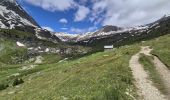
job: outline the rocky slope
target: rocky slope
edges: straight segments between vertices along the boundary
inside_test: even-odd
[[[154,22],[146,25],[134,27],[121,27],[108,25],[94,32],[89,32],[82,34],[74,34],[60,33],[50,32],[47,30],[42,29],[34,20],[34,19],[27,14],[22,7],[18,4],[16,0],[1,0],[0,3],[0,28],[7,29],[14,29],[25,32],[32,33],[33,33],[31,40],[41,41],[49,41],[54,43],[58,45],[58,44],[62,45],[65,43],[77,45],[89,46],[93,46],[93,47],[97,45],[97,47],[103,48],[104,45],[107,45],[114,44],[114,46],[119,46],[123,45],[137,41],[139,41],[150,38],[156,37],[162,35],[167,34],[170,28],[169,25],[170,21],[170,17],[166,16],[163,17],[157,21]],[[21,41],[25,41],[24,37]],[[28,43],[30,39],[27,38],[28,41],[26,41]],[[31,41],[32,43],[35,44],[33,41]]]
[[[14,29],[26,32],[33,33],[34,33],[37,38],[50,41],[55,43],[59,43],[60,41],[60,39],[54,35],[52,35],[49,31],[45,30],[44,31],[28,13],[27,15],[27,13],[19,4],[16,0],[1,0],[0,3],[0,28],[7,29]]]
[[[114,46],[119,46],[131,43],[133,43],[136,41],[141,41],[147,39],[154,38],[165,34],[169,34],[167,33],[170,32],[170,16],[163,16],[163,17],[156,21],[152,23],[146,25],[133,27],[126,27],[108,26],[104,26],[104,27],[100,29],[95,32],[90,32],[83,34],[79,35],[75,35],[64,34],[64,33],[59,35],[57,33],[54,35],[59,36],[60,39],[70,43],[70,42],[74,42],[72,43],[75,44],[87,46],[97,46],[101,48],[103,48],[104,45],[109,45],[114,44]],[[63,36],[62,36],[63,34],[65,35]],[[66,36],[68,37],[65,37]]]
[[[27,28],[28,27],[39,27],[39,25],[35,22],[33,18],[28,15],[24,10],[17,2],[16,0],[1,0],[0,3],[0,19],[1,19],[0,23],[0,27],[3,28],[7,28],[11,29],[19,27]]]
[[[47,30],[41,28],[31,16],[22,8],[16,0],[0,0],[0,40],[7,40],[12,41],[19,47],[24,48],[22,47],[27,48],[28,54],[30,56],[32,56],[43,53],[53,53],[64,54],[62,55],[68,54],[70,55],[74,53],[75,54],[81,54],[82,52],[84,53],[88,52],[83,48],[81,49],[77,49],[81,47],[75,46],[70,46],[65,44],[55,35],[51,32]]]

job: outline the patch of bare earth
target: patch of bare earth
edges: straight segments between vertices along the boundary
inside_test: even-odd
[[[159,90],[154,86],[153,85],[152,81],[149,78],[149,77],[145,71],[143,67],[139,62],[140,53],[143,53],[147,55],[150,55],[151,48],[150,50],[149,47],[142,47],[141,51],[138,53],[132,56],[132,57],[129,63],[132,71],[133,76],[135,80],[135,84],[138,89],[137,91],[139,96],[139,99],[142,100],[167,100],[163,94],[161,94]]]

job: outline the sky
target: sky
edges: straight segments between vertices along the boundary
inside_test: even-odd
[[[129,27],[148,24],[149,23],[155,21],[160,18],[166,14],[170,14],[170,0],[17,0],[21,5],[37,22],[42,28],[57,32],[64,32],[73,34],[89,32],[90,31],[94,31],[106,25],[111,25],[123,27]]]

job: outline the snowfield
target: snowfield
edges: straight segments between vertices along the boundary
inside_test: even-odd
[[[90,32],[89,32],[81,34],[75,34],[61,33],[62,32],[58,33],[52,33],[54,34],[58,37],[64,42],[69,41],[73,41],[75,42],[80,41],[86,39],[88,39],[94,37],[105,36],[115,34],[121,33],[134,31],[141,32],[147,31],[150,27],[148,26],[137,26],[135,27],[125,27],[120,29],[116,31],[105,32],[98,30],[100,31]],[[153,27],[157,25],[156,23],[154,26],[151,27]]]
[[[5,23],[7,23],[11,26],[6,26],[2,21],[2,18],[0,21],[0,28],[7,28],[12,29],[16,27],[14,26],[22,26],[26,25],[34,27],[37,27],[29,21],[27,19],[23,18],[15,12],[11,10],[8,10],[7,7],[0,5],[0,15],[4,18],[3,21],[5,21]],[[16,0],[9,0],[10,2],[15,3],[16,7],[18,4],[14,1]],[[22,8],[21,8],[18,6],[21,11],[23,11]]]

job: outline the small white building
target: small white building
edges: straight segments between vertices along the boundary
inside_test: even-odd
[[[104,47],[105,52],[106,51],[111,50],[113,49],[113,45],[107,45],[105,46]]]

